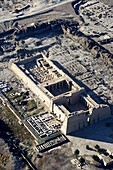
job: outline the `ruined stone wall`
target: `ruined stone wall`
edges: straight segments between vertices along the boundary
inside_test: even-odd
[[[24,64],[29,63],[37,59],[38,58],[42,58],[42,57],[40,53],[37,53],[37,56],[26,59],[25,59],[21,61],[17,63],[19,64]]]
[[[67,123],[67,127],[66,134],[68,134],[75,131],[80,129],[88,125],[87,120],[87,115],[83,112],[84,113],[76,114],[68,118]]]
[[[67,128],[68,122],[67,123],[68,119],[66,116],[63,122],[63,124],[61,128],[62,134],[63,132],[66,136],[67,132]]]
[[[75,41],[76,41],[80,43],[80,45],[82,45],[84,49],[92,53],[94,56],[99,57],[100,57],[110,65],[112,66],[113,64],[113,54],[111,53],[106,49],[98,43],[89,37],[84,34],[80,31],[75,29],[73,29],[70,27],[69,26],[67,27],[63,25],[62,24],[62,28],[65,34],[69,34],[67,35],[70,37]]]
[[[57,70],[63,77],[65,74],[63,71],[53,64],[53,62],[46,57],[44,53],[41,53],[43,57],[50,65],[50,66],[54,66],[52,67]]]
[[[98,108],[96,110],[95,107],[92,111],[92,115],[91,113],[90,120],[91,124],[92,124],[105,119],[110,117],[111,116],[111,112],[110,109],[108,105],[103,105]]]
[[[65,114],[63,111],[58,105],[54,104],[54,110],[53,108],[54,112],[61,121],[65,121],[64,120],[66,116],[66,112]]]
[[[67,94],[62,96],[58,96],[58,99],[56,96],[55,101],[56,103],[60,103],[64,105],[68,105],[68,103],[73,104],[74,104],[78,103],[80,99],[80,95],[84,92],[84,89],[80,89],[82,90],[76,91],[73,93],[70,92],[70,94]],[[70,101],[69,102],[69,100],[70,100]]]
[[[60,96],[54,100],[54,97],[53,99],[46,94],[46,92],[45,92],[28,77],[16,64],[12,63],[10,67],[13,72],[18,76],[31,91],[35,94],[49,107],[50,111],[53,111],[63,123],[61,129],[64,134],[68,134],[84,127],[90,124],[92,124],[104,119],[105,119],[111,116],[111,114],[109,106],[105,105],[95,105],[97,106],[93,108],[93,105],[90,109],[89,107],[89,113],[87,110],[86,112],[81,110],[81,112],[74,115],[71,115],[70,113],[64,106],[68,105],[69,103],[72,104],[77,104],[75,103],[79,102],[81,93],[85,92],[84,91],[84,89],[80,88],[76,91],[74,93],[70,92],[70,94],[63,95],[62,97]],[[48,60],[50,64],[54,66],[55,65]],[[65,78],[67,78],[67,76],[63,71]],[[94,105],[96,104],[93,101]],[[55,68],[57,69],[56,65]],[[59,104],[60,102],[61,104],[61,105]],[[54,106],[53,104],[54,102]]]
[[[111,116],[111,112],[109,106],[105,105],[102,105],[102,107],[96,108],[92,108],[92,113],[88,114],[89,113],[84,113],[84,112],[73,116],[68,118],[67,123],[67,127],[66,134],[68,134],[75,131],[87,126],[91,124],[93,124],[105,119],[110,117]]]
[[[44,59],[52,66],[53,66],[53,68],[57,70],[62,76],[64,76],[65,81],[66,80],[70,80],[73,81],[73,86],[75,86],[78,90],[82,90],[85,91],[85,89],[84,88],[79,86],[76,82],[72,80],[70,76],[69,76],[63,71],[56,66],[52,61],[48,59],[44,53],[41,53]]]
[[[30,88],[31,91],[35,94],[44,102],[45,102],[45,104],[49,107],[50,106],[51,108],[51,100],[38,86],[27,76],[26,76],[24,72],[20,70],[22,69],[18,68],[16,64],[12,63],[10,69],[11,67],[11,69],[24,83],[28,88]]]

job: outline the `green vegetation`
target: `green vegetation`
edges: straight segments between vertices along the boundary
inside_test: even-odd
[[[92,157],[95,161],[99,162],[100,160],[98,156],[97,155],[93,155]]]
[[[23,117],[19,114],[17,110],[15,110],[15,108],[9,103],[10,108],[11,108],[20,119],[23,120]],[[12,112],[12,114],[13,114],[13,113]]]
[[[14,99],[16,99],[16,101],[20,102],[21,101],[25,99],[26,99],[26,97],[25,93],[23,93],[19,96],[15,96]]]
[[[24,123],[29,129],[33,134],[35,137],[36,138],[37,138],[39,144],[41,144],[47,141],[48,140],[49,140],[60,135],[62,133],[60,131],[56,132],[57,133],[52,134],[49,136],[47,136],[43,138],[40,137],[37,133],[27,122],[26,120]]]
[[[32,157],[32,155],[31,154],[27,154],[27,157],[30,161]]]
[[[89,145],[86,145],[86,149],[89,150],[90,149]]]
[[[96,152],[97,151],[100,155],[102,152],[102,150],[99,145],[95,145]]]
[[[15,12],[17,13],[21,12],[17,9],[15,9]]]
[[[81,166],[85,163],[85,159],[81,157],[79,160],[79,162],[81,165]]]
[[[3,110],[1,114],[0,115],[1,125],[0,125],[2,129],[5,129],[3,130],[9,133],[9,139],[8,137],[7,141],[9,144],[12,140],[16,142],[17,147],[19,147],[24,154],[29,157],[30,160],[31,156],[29,152],[30,151],[31,151],[33,145],[34,139],[27,129],[23,126],[18,123],[18,119],[15,116],[10,110],[9,108],[3,105],[2,108]],[[0,157],[1,161],[0,161],[2,165],[4,165],[7,163],[5,162],[8,158],[6,154],[6,156],[0,155]],[[22,144],[21,146],[20,143],[26,143],[26,145]],[[1,103],[1,99],[0,101]],[[28,147],[29,145],[29,149]]]
[[[37,139],[39,142],[41,139],[34,129],[27,123],[27,121],[24,122],[24,123],[29,129]],[[41,142],[42,142],[42,141],[41,140]]]
[[[0,119],[5,121],[3,122],[7,125],[11,132],[13,132],[14,138],[21,142],[25,140],[26,139],[33,140],[33,138],[24,126],[23,126],[18,123],[18,119],[16,117],[10,110],[7,106],[3,106],[2,104],[2,111],[0,115]],[[1,103],[1,99],[0,101]]]
[[[21,93],[18,91],[13,89],[9,91],[8,91],[5,93],[9,100],[15,105],[16,103],[19,104],[20,103],[21,105],[21,102],[25,99],[26,99],[27,96],[26,93],[21,92]]]
[[[23,117],[26,118],[29,114],[32,115],[34,114],[31,112],[37,109],[37,103],[33,100],[28,100],[29,96],[29,92],[20,92],[19,90],[11,89],[11,90],[6,92],[5,94],[9,100],[10,104],[14,107],[13,111],[14,109],[18,111],[18,112],[15,111],[18,117],[22,119]],[[38,112],[42,111],[40,110],[36,111]]]
[[[99,145],[95,145],[95,149],[100,149],[100,146]]]
[[[74,152],[74,153],[76,157],[77,158],[80,152],[77,148]]]
[[[6,92],[8,95],[15,94],[17,91],[13,89],[11,90],[10,90]]]
[[[97,149],[97,151],[99,154],[103,153],[101,148]]]
[[[39,108],[32,112],[32,115],[38,114],[39,113],[43,111],[44,111],[44,107],[40,107],[42,108]]]
[[[37,105],[35,101],[33,100],[29,100],[27,103],[27,111],[31,111],[37,108]]]
[[[51,139],[60,135],[62,133],[59,131],[55,133],[50,135],[50,136],[45,137],[44,140],[46,141]]]
[[[4,166],[5,166],[7,161],[9,157],[8,155],[3,155],[1,152],[0,155],[0,163]]]
[[[1,115],[3,111],[2,106],[2,101],[0,99],[0,106],[1,104],[0,111],[0,115]]]

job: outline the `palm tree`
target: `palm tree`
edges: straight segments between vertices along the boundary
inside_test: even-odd
[[[74,152],[74,153],[76,157],[77,159],[80,151],[78,149],[77,148]]]
[[[85,159],[81,157],[79,160],[80,166],[81,164],[81,170],[82,168],[83,163],[85,163]]]
[[[100,146],[99,145],[95,145],[95,149],[100,149]]]

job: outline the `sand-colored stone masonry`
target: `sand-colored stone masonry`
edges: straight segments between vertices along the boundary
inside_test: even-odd
[[[49,74],[53,74],[53,79],[45,81],[46,82],[40,82],[40,81],[35,83],[29,76],[28,74],[24,73],[24,69],[23,71],[19,66],[20,63],[12,63],[10,68],[24,83],[31,91],[35,94],[46,104],[50,111],[54,113],[61,121],[62,126],[61,129],[64,134],[68,134],[74,131],[104,119],[108,118],[111,114],[110,109],[108,105],[100,104],[96,103],[90,96],[85,93],[85,89],[81,87],[66,74],[61,70],[51,61],[43,54],[41,55],[43,56],[39,55],[39,58],[34,58],[35,62],[36,60],[37,67],[44,67],[46,73],[46,70],[50,69]],[[21,61],[23,65],[34,60],[25,60],[27,61]],[[55,73],[56,75],[55,77],[54,75]]]

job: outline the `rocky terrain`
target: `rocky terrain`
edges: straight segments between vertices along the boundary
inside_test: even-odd
[[[0,22],[4,22],[5,21],[6,23],[12,20],[22,18],[28,16],[36,15],[38,11],[39,12],[43,12],[46,9],[50,8],[50,11],[52,6],[56,6],[62,3],[68,2],[71,0],[30,0],[24,1],[20,0],[22,1],[14,0],[1,0],[0,3]],[[3,24],[5,28],[5,30],[7,30],[7,26],[6,25],[8,24]],[[10,28],[12,27],[12,23],[8,25],[10,26]]]

